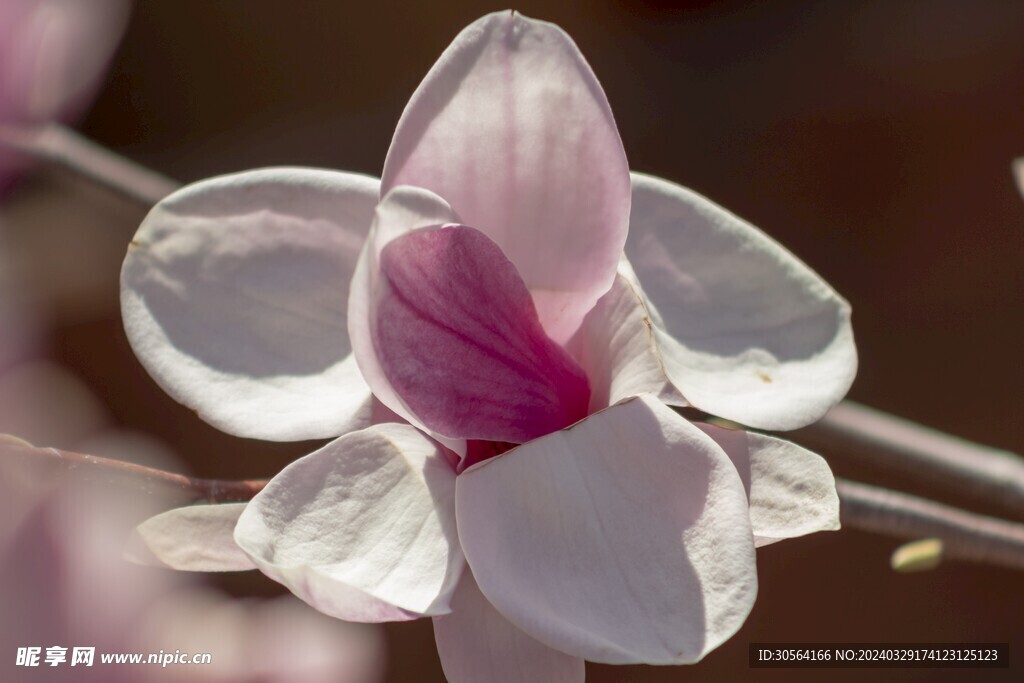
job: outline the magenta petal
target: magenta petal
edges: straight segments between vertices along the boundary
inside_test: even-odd
[[[416,230],[391,241],[382,251],[373,325],[373,342],[386,377],[406,405],[430,429],[450,437],[521,443],[560,429],[586,416],[590,390],[584,372],[567,352],[545,335],[530,295],[519,273],[494,242],[476,229],[461,225]]]

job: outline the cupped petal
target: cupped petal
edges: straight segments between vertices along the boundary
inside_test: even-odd
[[[550,648],[524,632],[506,619],[481,593],[470,571],[465,571],[452,600],[452,614],[433,618],[435,640],[447,683],[581,683],[585,680],[585,660]]]
[[[332,437],[370,425],[373,420],[371,395],[350,352],[346,321],[349,283],[371,222],[379,186],[376,179],[359,175],[309,169],[279,168],[222,176],[188,186],[159,203],[146,218],[132,242],[122,270],[122,309],[126,333],[138,358],[165,391],[219,429],[240,436],[282,441]]]
[[[399,122],[383,171],[382,193],[402,184],[424,187],[445,198],[465,221],[493,239],[514,264],[532,293],[545,329],[560,344],[568,340],[587,312],[611,284],[628,228],[630,197],[628,166],[612,113],[601,86],[571,38],[557,26],[507,11],[485,16],[462,31],[436,63],[412,97]]]
[[[238,547],[233,537],[235,526],[247,503],[230,503],[213,505],[197,505],[169,510],[148,519],[136,528],[135,537],[142,542],[129,549],[129,558],[144,564],[157,564],[179,570],[203,572],[251,570],[257,568],[250,558]]]
[[[552,648],[596,662],[666,664],[695,662],[738,630],[753,605],[757,584],[753,543],[744,488],[733,464],[712,439],[650,395],[624,401],[567,429],[541,438],[467,470],[457,479],[456,504],[460,539],[468,561],[484,595],[512,623]]]
[[[754,427],[766,429],[794,429],[814,422],[844,396],[855,376],[857,361],[848,305],[818,275],[758,229],[688,189],[654,177],[634,173],[631,225],[626,251],[652,311],[655,332],[666,373],[690,403],[706,412]]]
[[[839,504],[834,477],[826,461],[818,455],[791,442],[765,435],[739,430],[724,429],[713,425],[698,423],[698,427],[714,440],[732,460],[744,484],[749,500],[751,524],[756,546],[760,547],[781,540],[798,537],[819,531],[840,529]]]
[[[609,290],[586,316],[582,325],[567,346],[583,367],[590,383],[591,393],[589,412],[596,412],[627,398],[647,393],[654,395],[667,404],[685,406],[686,401],[668,378],[662,361],[649,314],[641,294],[632,280],[620,272]],[[619,267],[629,270],[628,262]]]
[[[567,426],[586,416],[589,390],[584,372],[566,351],[546,336],[527,288],[513,266],[493,241],[476,229],[464,225],[420,229],[392,240],[381,253],[372,332],[375,349],[386,377],[406,406],[430,429],[453,438],[521,443]]]
[[[235,540],[265,574],[284,585],[319,611],[344,620],[362,622],[398,621],[449,613],[449,600],[465,565],[457,537],[454,507],[455,474],[437,445],[411,426],[386,423],[343,436],[319,450],[290,464],[250,501],[235,527]]]
[[[371,229],[359,256],[352,282],[348,305],[348,332],[351,339],[353,356],[374,397],[396,414],[423,431],[429,433],[459,455],[464,455],[466,451],[465,441],[450,439],[432,432],[414,413],[391,384],[377,351],[374,339],[378,300],[377,293],[381,286],[380,258],[383,251],[391,241],[418,229],[459,222],[459,217],[444,200],[428,190],[407,186],[401,186],[390,191],[375,208]]]

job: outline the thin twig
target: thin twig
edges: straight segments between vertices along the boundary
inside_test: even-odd
[[[247,502],[267,484],[266,480],[222,480],[191,477],[123,461],[51,448],[38,448],[23,442],[0,436],[0,458],[10,458],[9,462],[23,468],[30,468],[36,476],[53,476],[72,471],[80,478],[116,486],[125,486],[158,498],[167,507],[178,507],[200,502],[207,503]]]
[[[849,457],[880,466],[887,471],[905,473],[955,494],[963,494],[998,505],[1015,518],[1024,519],[1024,459],[1012,453],[979,445],[846,400],[834,408],[820,422],[804,429],[797,438],[827,457],[839,451]]]
[[[45,161],[59,165],[148,207],[152,206],[178,188],[178,183],[154,171],[132,161],[82,136],[74,130],[58,124],[46,124],[38,126],[22,126],[0,125],[0,145]]]
[[[943,541],[944,558],[976,561],[1024,570],[1024,525],[966,512],[936,502],[894,491],[847,480],[837,479],[837,488],[841,504],[841,521],[844,527],[882,534],[904,539],[938,538]]]
[[[943,540],[946,557],[983,562],[1024,570],[1024,525],[972,514],[934,502],[898,492],[840,479],[836,482],[841,504],[841,520],[844,527],[884,534],[904,539],[935,537]],[[60,472],[73,471],[79,476],[144,491],[162,499],[169,508],[196,503],[223,503],[248,501],[266,485],[266,480],[227,481],[190,477],[121,461],[49,448],[36,448],[22,443],[0,440],[0,458],[11,458],[20,466]]]

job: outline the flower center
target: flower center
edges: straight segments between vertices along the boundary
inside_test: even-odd
[[[563,428],[586,416],[591,391],[583,369],[563,348],[548,337],[541,326],[530,292],[512,263],[492,240],[474,228],[457,225],[419,229],[392,240],[381,252],[379,275],[375,293],[377,304],[372,329],[373,342],[386,377],[402,401],[429,429],[451,438],[492,443],[471,448],[477,461],[498,455],[510,447]]]

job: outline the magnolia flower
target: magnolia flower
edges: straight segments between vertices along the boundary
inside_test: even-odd
[[[817,420],[847,392],[857,366],[848,304],[812,271],[757,229],[706,199],[669,181],[630,172],[607,99],[574,42],[558,27],[505,12],[486,16],[464,30],[430,71],[401,116],[380,180],[350,173],[299,169],[267,169],[201,181],[170,196],[151,211],[132,242],[121,276],[125,329],[138,357],[161,386],[211,424],[238,436],[283,440],[341,437],[285,468],[248,504],[185,508],[150,519],[139,532],[158,556],[181,568],[234,569],[256,567],[319,610],[342,619],[369,622],[433,617],[439,654],[449,681],[583,681],[584,662],[672,664],[695,662],[739,629],[756,598],[755,546],[839,525],[834,480],[820,457],[774,437],[689,422],[669,406],[686,406],[759,429],[793,429]]]

